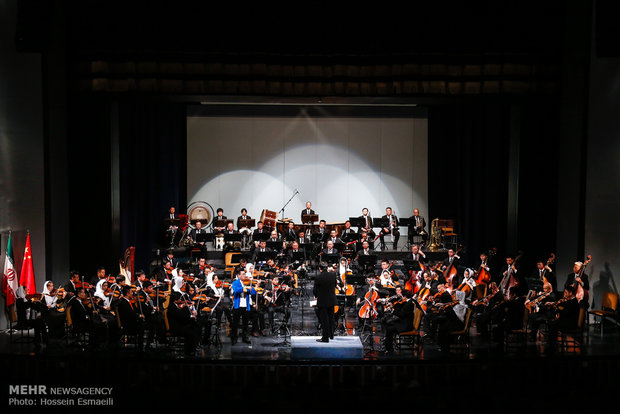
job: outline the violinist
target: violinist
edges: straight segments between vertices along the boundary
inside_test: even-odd
[[[43,288],[41,303],[43,306],[42,316],[48,329],[49,339],[56,340],[60,340],[64,334],[64,324],[66,317],[64,311],[60,311],[58,307],[59,301],[62,302],[64,298],[60,298],[61,294],[58,293],[59,289],[55,289],[53,281],[46,281]]]
[[[547,304],[551,304],[555,302],[556,298],[551,283],[547,282],[543,284],[543,289],[540,293],[533,290],[529,292],[524,304],[527,309],[531,312],[528,319],[530,340],[535,341],[537,333],[541,325],[551,322],[555,317],[555,309],[551,306],[547,306]]]
[[[210,273],[207,277],[207,285],[210,289],[207,290],[207,295],[213,299],[210,301],[215,303],[212,305],[215,309],[216,324],[217,323],[219,327],[221,320],[223,314],[229,323],[232,323],[230,295],[226,293],[230,291],[230,287],[228,282],[220,281],[218,276],[214,273]]]
[[[443,317],[442,313],[446,306],[453,302],[454,300],[450,293],[449,293],[445,284],[439,283],[437,286],[437,292],[433,295],[428,295],[426,300],[427,304],[427,310],[423,320],[423,328],[425,336],[426,336],[432,339],[436,339],[439,324]]]
[[[453,303],[445,306],[435,321],[437,325],[437,338],[439,346],[442,352],[449,352],[450,334],[451,332],[461,330],[464,328],[465,317],[468,307],[465,301],[466,295],[464,291],[458,290],[453,291]]]
[[[496,282],[491,282],[489,285],[489,289],[490,293],[484,297],[473,301],[471,305],[474,313],[473,315],[478,335],[485,338],[489,335],[489,329],[490,324],[497,323],[500,315],[498,303],[499,304],[503,303],[505,299],[500,290]]]
[[[248,332],[249,320],[253,305],[252,296],[256,295],[256,291],[252,285],[250,280],[245,270],[241,270],[232,285],[233,297],[232,321],[230,335],[232,346],[237,343],[239,323],[241,319],[242,327],[242,341],[249,344],[250,343]]]
[[[505,333],[510,330],[522,329],[523,325],[523,321],[525,309],[525,297],[520,295],[518,286],[514,286],[509,288],[507,296],[504,301],[497,304],[497,325],[493,331],[493,337],[496,342],[503,343]]]
[[[394,310],[389,314],[384,317],[381,321],[382,329],[385,334],[384,339],[384,349],[386,353],[393,354],[394,350],[393,345],[393,338],[398,333],[409,331],[413,329],[413,322],[415,305],[412,299],[412,295],[409,291],[398,288],[397,291],[399,291],[402,296],[394,304]]]
[[[210,345],[211,328],[212,326],[211,309],[209,306],[210,299],[211,299],[207,293],[198,294],[195,286],[191,283],[187,283],[185,287],[185,292],[183,292],[183,299],[190,310],[196,321],[199,330],[200,344],[204,346]]]
[[[557,340],[558,332],[565,330],[574,330],[578,328],[578,319],[581,306],[576,296],[576,289],[573,285],[569,285],[564,289],[563,298],[555,302],[550,302],[546,304],[554,312],[554,316],[552,320],[548,322],[549,339],[548,344],[548,351],[554,351]]]
[[[138,347],[138,352],[142,352],[144,344],[144,330],[145,316],[140,306],[135,294],[136,290],[134,287],[126,285],[122,288],[123,297],[119,301],[117,310],[121,325],[122,332],[129,335],[137,335]]]
[[[85,289],[81,287],[75,290],[75,295],[69,304],[72,323],[72,331],[77,334],[88,333],[89,341],[88,345],[90,350],[94,349],[100,341],[98,340],[103,336],[100,324],[96,329],[93,319],[96,311],[89,300]]]
[[[172,278],[172,289],[173,291],[182,292],[182,289],[185,283],[185,275],[182,269],[174,269],[177,271],[173,273]]]
[[[76,295],[77,288],[82,286],[81,285],[81,280],[79,272],[73,269],[70,273],[70,278],[69,282],[64,285],[64,289],[66,293],[69,297],[72,297]]]
[[[107,278],[106,274],[106,270],[105,267],[101,266],[99,267],[98,267],[96,271],[96,275],[94,279],[92,279],[91,284],[96,286],[97,285]]]
[[[283,322],[286,326],[290,317],[290,311],[289,307],[290,297],[290,286],[280,281],[279,277],[276,276],[271,279],[269,284],[265,287],[265,300],[269,323],[271,328],[271,333],[276,334],[277,328],[274,323],[274,317],[275,313],[279,313],[283,314]]]
[[[200,333],[200,329],[197,323],[195,314],[191,310],[187,303],[183,300],[182,293],[174,291],[171,295],[171,303],[167,310],[167,318],[169,323],[171,335],[184,337],[184,352],[187,357],[193,355],[197,345]]]

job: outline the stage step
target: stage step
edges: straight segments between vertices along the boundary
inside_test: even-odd
[[[320,336],[291,336],[291,358],[295,360],[312,359],[330,360],[335,359],[362,359],[364,354],[362,342],[358,336],[337,336],[332,340],[327,343],[317,342]]]

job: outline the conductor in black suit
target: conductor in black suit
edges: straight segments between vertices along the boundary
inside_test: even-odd
[[[322,337],[316,342],[329,342],[329,339],[333,339],[333,334],[335,329],[334,312],[334,308],[336,304],[336,297],[335,293],[337,280],[337,276],[334,267],[331,266],[327,268],[324,267],[320,274],[318,274],[314,281],[313,293],[317,301],[317,312],[322,331]]]

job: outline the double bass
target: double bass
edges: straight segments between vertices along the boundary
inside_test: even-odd
[[[455,260],[453,260],[453,262],[448,266],[444,269],[443,274],[445,280],[448,285],[451,286],[454,278],[457,274],[458,270],[455,265]],[[463,246],[461,244],[454,255],[455,258],[460,259],[458,255],[458,253],[462,250]]]
[[[574,284],[576,285],[576,293],[575,295],[578,301],[581,302],[585,299],[586,303],[589,299],[588,291],[584,289],[582,284],[575,280]],[[588,255],[586,260],[581,267],[578,272],[576,278],[579,277],[580,281],[582,276],[586,268],[592,260],[592,256]]]

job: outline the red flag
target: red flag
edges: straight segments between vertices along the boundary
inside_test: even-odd
[[[28,232],[26,243],[21,272],[20,277],[20,285],[25,287],[26,294],[32,294],[36,293],[35,281],[34,274],[31,249],[30,235]]]

